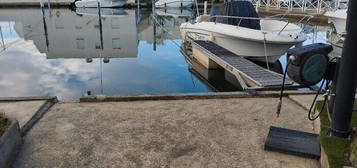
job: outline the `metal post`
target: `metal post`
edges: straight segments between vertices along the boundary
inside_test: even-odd
[[[197,16],[200,16],[198,7],[198,3],[197,0],[195,0],[196,9],[197,13]]]
[[[50,0],[48,0],[48,4],[47,5],[49,10],[51,8],[50,4]]]
[[[317,13],[320,13],[321,8],[320,10],[321,7],[321,3],[320,0],[317,0],[318,4],[317,5]]]
[[[44,31],[45,39],[47,50],[48,53],[49,51],[49,40],[48,35],[47,24],[46,19],[45,10],[46,9],[42,8],[42,18]]]
[[[207,1],[204,1],[204,15],[207,15]]]
[[[259,0],[255,1],[255,7],[257,12],[258,12]]]
[[[101,49],[103,50],[104,49],[103,36],[102,22],[101,17],[101,9],[100,2],[98,2],[98,10],[99,24],[100,37]]]
[[[157,37],[156,32],[156,21],[154,21],[153,26],[153,36],[154,34],[153,39],[154,37],[153,41],[154,39],[153,46],[153,50],[156,51],[156,35]],[[153,19],[155,19],[154,17]]]
[[[5,45],[2,31],[2,27],[0,25],[0,32],[2,43],[3,50],[5,50],[6,49]]]
[[[353,0],[349,2],[347,21],[346,27],[347,33],[346,38],[344,42],[344,46],[341,61],[337,82],[336,95],[333,110],[332,121],[330,129],[328,134],[331,136],[341,137],[345,138],[349,136],[351,129],[351,120],[355,97],[357,81],[357,58],[355,54],[357,51],[355,44],[357,44],[357,23],[353,21],[357,16],[357,2]]]
[[[40,0],[40,7],[43,8],[44,6],[43,0]]]

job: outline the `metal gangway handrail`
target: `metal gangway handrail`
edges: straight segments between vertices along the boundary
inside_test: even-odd
[[[299,10],[302,12],[306,12],[317,13],[321,14],[327,11],[336,10],[340,8],[341,8],[342,4],[347,4],[349,0],[330,0],[332,1],[326,0],[252,0],[253,5],[257,8],[255,9],[262,8],[275,8],[280,9],[295,10]]]

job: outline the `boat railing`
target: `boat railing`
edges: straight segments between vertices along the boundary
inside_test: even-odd
[[[235,19],[239,19],[237,26],[238,29],[240,25],[243,20],[274,20],[283,21],[287,22],[279,32],[278,34],[279,34],[284,31],[287,26],[293,22],[290,22],[287,17],[301,17],[301,18],[298,22],[294,22],[292,23],[299,24],[304,24],[304,25],[302,29],[303,32],[304,28],[306,25],[314,16],[305,14],[279,14],[264,18],[252,17],[246,17],[234,16],[216,15],[208,17],[201,21],[207,21],[211,19],[211,18],[224,18]],[[217,19],[215,19],[213,23],[217,23]]]
[[[279,18],[294,17],[301,17],[301,19],[297,22],[293,22],[296,24],[303,24],[302,31],[303,31],[305,27],[314,16],[313,15],[303,14],[278,14],[276,15],[271,16],[268,18],[277,18],[281,19]],[[288,25],[289,23],[290,25],[290,21],[286,19],[287,21],[287,23],[279,33],[280,34]]]

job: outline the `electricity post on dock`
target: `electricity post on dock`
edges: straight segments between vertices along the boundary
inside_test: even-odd
[[[347,18],[346,27],[347,35],[344,44],[340,67],[338,71],[337,85],[334,105],[333,108],[332,121],[330,129],[328,134],[331,136],[346,138],[350,135],[351,129],[351,120],[354,103],[355,99],[357,80],[357,50],[356,46],[357,42],[357,24],[354,20],[357,16],[357,2],[353,0],[349,1],[348,14]]]

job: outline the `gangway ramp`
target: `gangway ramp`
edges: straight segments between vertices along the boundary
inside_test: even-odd
[[[192,43],[193,57],[196,59],[207,68],[223,68],[236,76],[239,82],[244,90],[251,89],[275,89],[280,88],[282,84],[283,76],[275,72],[263,68],[249,60],[239,56],[220,46],[212,42],[208,41],[199,40],[195,40],[190,43]],[[285,83],[286,87],[292,87],[294,83],[291,80],[287,79]]]

